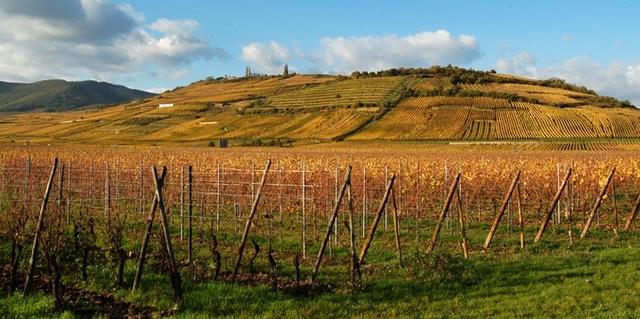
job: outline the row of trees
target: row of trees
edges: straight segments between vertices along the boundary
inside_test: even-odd
[[[268,76],[265,74],[254,73],[251,68],[252,67],[246,66],[245,69],[245,76],[246,78],[255,77]],[[282,76],[284,77],[288,77],[290,76],[288,66],[288,64],[285,64],[283,68],[283,71]]]

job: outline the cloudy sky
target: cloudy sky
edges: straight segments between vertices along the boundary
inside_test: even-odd
[[[376,70],[399,66],[412,67],[450,64],[540,78],[559,77],[593,88],[604,94],[640,103],[640,29],[636,20],[640,9],[638,1],[396,1],[359,0],[277,1],[123,0],[0,0],[0,81],[27,82],[51,78],[104,80],[146,90],[159,91],[211,76],[242,75],[245,65],[260,73],[280,73],[285,62],[291,70],[303,73],[350,73],[355,70]]]

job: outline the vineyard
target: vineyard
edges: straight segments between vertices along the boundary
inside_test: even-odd
[[[278,108],[319,108],[321,109],[329,107],[351,106],[359,103],[363,105],[372,105],[377,106],[382,99],[389,94],[404,79],[400,77],[384,77],[359,80],[346,80],[293,92],[276,95],[271,98],[271,106]]]
[[[629,138],[640,132],[640,118],[633,110],[625,111],[584,106],[579,108],[561,109],[551,106],[485,97],[447,97],[437,96],[411,98],[404,100],[384,117],[365,129],[349,137],[354,140],[487,140],[566,139]]]
[[[339,76],[315,75],[270,76],[206,79],[168,91],[158,96],[104,108],[56,113],[8,114],[0,121],[0,143],[83,143],[109,145],[163,144],[205,146],[221,138],[229,139],[231,145],[280,144],[308,144],[347,140],[368,141],[423,141],[428,143],[446,141],[505,141],[524,142],[529,140],[556,143],[579,143],[606,140],[613,144],[640,139],[640,112],[629,104],[612,98],[599,96],[592,91],[561,82],[547,82],[484,72],[443,67],[423,74],[407,75],[398,74]],[[169,104],[173,107],[159,108],[158,104]]]
[[[553,155],[543,152],[510,153],[457,151],[435,152],[413,150],[395,154],[379,151],[252,149],[231,152],[184,148],[4,147],[0,159],[0,179],[2,292],[51,293],[57,309],[103,313],[108,316],[139,315],[180,315],[182,303],[188,312],[201,287],[249,291],[257,284],[284,296],[309,296],[323,300],[329,295],[363,294],[384,282],[391,269],[415,276],[439,265],[420,265],[429,256],[441,256],[462,266],[480,262],[491,263],[500,256],[547,255],[571,245],[579,251],[602,242],[635,242],[635,218],[640,202],[640,163],[635,152],[567,152]],[[216,293],[208,297],[223,302],[205,312],[223,314],[224,303]],[[486,127],[477,127],[478,134],[490,134]]]

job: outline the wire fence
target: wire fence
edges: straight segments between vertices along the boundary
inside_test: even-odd
[[[397,165],[361,165],[352,167],[351,186],[356,233],[364,238],[381,203],[386,183],[392,174],[397,177],[394,187],[403,228],[415,235],[416,240],[427,235],[443,206],[448,188],[457,173],[463,174],[459,189],[468,223],[490,223],[495,217],[517,168],[485,169],[470,169],[459,162],[445,161],[402,162]],[[90,217],[101,232],[116,219],[126,224],[127,236],[138,236],[143,230],[154,196],[154,185],[151,173],[152,161],[146,159],[136,163],[115,160],[107,162],[73,158],[63,160],[54,181],[50,205],[69,225]],[[172,226],[176,228],[176,236],[184,237],[189,209],[197,229],[239,236],[255,197],[264,168],[259,161],[235,165],[218,161],[206,166],[175,165],[169,167],[163,190],[165,203]],[[282,163],[276,159],[268,172],[259,206],[260,218],[254,219],[255,231],[271,238],[285,232],[298,234],[298,247],[306,255],[306,243],[318,243],[335,204],[346,164],[309,165],[304,161]],[[572,166],[574,173],[569,181],[571,191],[564,191],[552,217],[553,225],[565,225],[570,217],[575,225],[583,224],[608,173],[603,165],[596,172],[591,161],[550,164],[546,163],[530,164],[522,168],[521,191],[524,219],[527,224],[538,224],[559,187],[566,170]],[[27,214],[26,230],[33,229],[52,163],[24,158],[4,159],[0,167],[0,203],[10,223],[16,214]],[[639,179],[632,168],[618,170],[597,214],[596,227],[619,228],[628,215],[638,195]],[[503,222],[509,232],[516,227],[515,205],[512,200],[507,206]],[[342,238],[346,238],[343,217],[340,213],[332,234],[335,245]],[[388,208],[383,211],[380,230],[384,232],[392,229]],[[445,227],[456,227],[448,217]],[[492,163],[481,163],[479,167],[486,167]],[[18,206],[23,212],[16,212]]]

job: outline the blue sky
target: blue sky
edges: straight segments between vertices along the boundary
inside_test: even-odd
[[[354,70],[375,69],[397,66],[428,66],[434,64],[452,64],[486,70],[490,69],[539,78],[557,76],[594,88],[602,93],[640,103],[640,28],[636,21],[640,6],[638,1],[356,1],[183,1],[50,0],[45,3],[37,0],[3,0],[0,4],[0,18],[7,22],[0,29],[0,56],[11,56],[0,64],[0,81],[30,81],[53,77],[75,80],[89,78],[117,82],[132,87],[149,90],[168,89],[210,76],[241,75],[247,65],[260,74],[279,72],[285,62],[296,72],[349,73]]]

